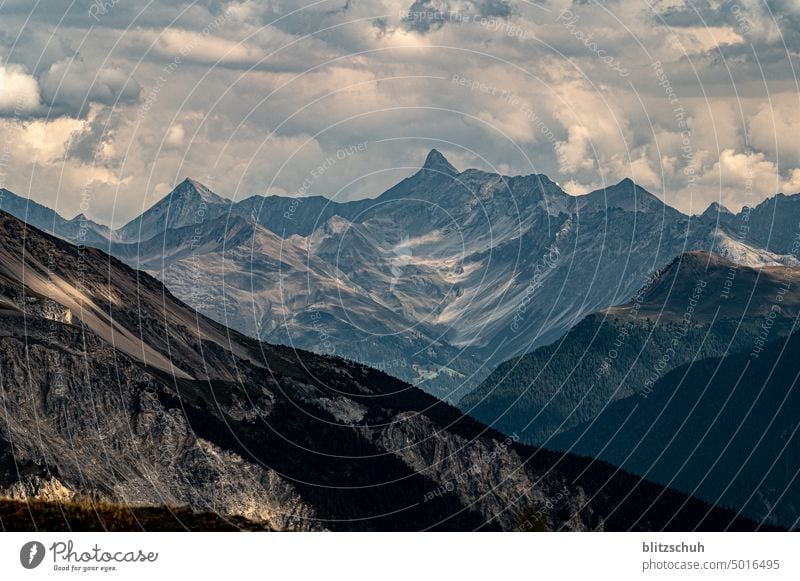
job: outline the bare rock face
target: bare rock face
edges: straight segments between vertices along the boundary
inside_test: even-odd
[[[0,276],[0,308],[8,309],[22,312],[32,317],[44,319],[62,323],[71,324],[73,320],[72,311],[55,301],[42,296],[26,294],[22,286]]]
[[[24,298],[52,301],[73,315],[53,318],[43,311],[16,308],[11,300],[0,305],[0,493],[17,498],[68,499],[90,498],[119,504],[181,506],[259,521],[276,530],[513,530],[531,521],[550,530],[755,528],[754,523],[597,463],[522,446],[459,413],[454,407],[378,371],[337,359],[257,342],[204,318],[173,297],[159,282],[94,249],[80,249],[44,234],[0,212],[0,279]]]
[[[35,475],[25,476],[8,487],[4,489],[0,490],[0,494],[4,497],[14,500],[41,500],[51,502],[66,502],[74,500],[75,496],[74,492],[65,487],[60,481],[54,478],[45,478]]]
[[[267,523],[279,530],[312,528],[313,510],[302,502],[293,487],[265,467],[253,465],[237,454],[197,437],[180,409],[163,404],[164,388],[162,381],[122,354],[105,345],[80,353],[65,353],[59,346],[43,344],[48,338],[35,332],[48,330],[45,324],[29,330],[28,345],[13,336],[0,338],[0,358],[4,361],[4,399],[14,410],[3,426],[4,439],[13,443],[13,459],[18,464],[40,466],[42,474],[22,478],[4,487],[4,495],[16,498],[62,499],[86,497],[133,505],[188,506],[195,510],[240,515]],[[81,331],[66,327],[60,340],[79,342]],[[32,391],[29,386],[41,386]]]

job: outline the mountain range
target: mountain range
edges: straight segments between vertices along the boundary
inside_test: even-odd
[[[180,301],[156,279],[92,247],[73,245],[0,212],[0,377],[3,411],[0,415],[0,496],[36,502],[37,514],[53,515],[55,505],[66,504],[65,515],[99,503],[101,519],[119,511],[108,506],[173,507],[216,516],[214,528],[245,522],[252,528],[279,530],[754,530],[759,523],[626,473],[604,463],[525,446],[469,418],[450,405],[377,370],[337,358],[259,342],[211,320]],[[162,523],[165,514],[136,510]]]
[[[206,315],[251,337],[325,354],[333,354],[378,368],[451,402],[462,400],[505,360],[554,342],[589,314],[628,301],[652,273],[689,250],[708,251],[750,267],[796,264],[791,245],[769,237],[759,217],[770,209],[754,209],[749,231],[744,236],[740,217],[715,204],[700,216],[685,216],[628,179],[582,196],[570,196],[545,175],[505,176],[474,169],[459,171],[439,151],[431,150],[420,170],[375,198],[340,203],[321,197],[254,196],[234,203],[189,178],[136,219],[113,232],[87,225],[83,240],[160,279],[179,298]],[[50,214],[41,219],[5,201],[2,208],[38,227],[77,243],[74,234]],[[785,218],[800,210],[792,205]]]
[[[375,198],[340,203],[321,197],[256,196],[232,202],[190,178],[130,223],[113,231],[80,215],[70,221],[41,205],[0,189],[3,231],[0,252],[0,357],[7,414],[0,426],[0,495],[52,503],[181,507],[203,523],[207,513],[268,530],[619,530],[797,528],[795,423],[785,405],[793,396],[793,362],[782,355],[793,344],[800,301],[794,282],[800,274],[800,196],[779,195],[734,214],[716,202],[700,215],[686,216],[628,179],[579,197],[569,195],[545,175],[505,176],[475,169],[459,170],[433,149],[420,170]],[[765,388],[758,393],[737,388],[742,381]]]
[[[107,227],[92,221],[82,213],[70,220],[65,219],[55,211],[30,199],[21,197],[4,188],[0,188],[0,209],[26,222],[55,235],[77,243],[98,244],[103,244],[115,238],[115,233]]]

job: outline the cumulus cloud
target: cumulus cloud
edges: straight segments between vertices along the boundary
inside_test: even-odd
[[[725,178],[726,183],[740,184],[752,179],[758,185],[757,189],[761,191],[779,191],[800,189],[800,183],[796,182],[797,176],[796,170],[792,171],[789,179],[782,179],[774,163],[766,159],[763,153],[748,154],[744,153],[736,153],[732,150],[725,150],[720,157],[719,163],[715,164]]]
[[[174,59],[184,62],[192,62],[202,64],[223,66],[228,65],[253,65],[266,58],[267,53],[253,43],[227,39],[210,33],[171,28],[162,31],[150,30],[140,30],[133,42],[139,48],[152,47],[153,54],[162,57],[167,60]]]
[[[21,66],[0,64],[0,116],[25,117],[39,109],[40,101],[40,95],[39,86],[36,79],[26,73]]]
[[[742,44],[746,41],[742,33],[732,26],[692,26],[673,29],[666,40],[667,44],[672,47],[676,55],[702,54],[725,46]]]
[[[648,157],[643,153],[637,158],[630,162],[629,167],[629,172],[631,179],[638,184],[640,184],[646,188],[652,189],[657,191],[662,186],[662,181],[660,176],[653,168]]]
[[[757,112],[748,121],[748,134],[751,144],[760,151],[774,152],[773,157],[783,167],[800,167],[800,101],[797,95],[786,95],[773,98],[772,102],[760,104]]]
[[[68,159],[76,160],[83,164],[108,165],[114,160],[115,135],[118,128],[123,121],[121,117],[113,115],[110,107],[95,106],[89,114],[87,120],[71,134],[66,149],[66,155]]]
[[[171,126],[167,131],[165,138],[165,142],[168,146],[175,147],[179,147],[183,145],[185,141],[185,132],[183,126],[179,123],[178,123]]]
[[[591,169],[594,165],[594,159],[590,152],[591,142],[591,133],[588,127],[580,125],[573,125],[568,128],[568,140],[559,142],[559,150],[561,154],[562,163],[560,169],[563,173],[573,173],[580,169]]]

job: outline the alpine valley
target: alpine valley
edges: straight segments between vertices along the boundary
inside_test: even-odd
[[[0,526],[7,531],[45,526],[50,530],[141,529],[268,530],[754,530],[758,523],[597,462],[525,446],[465,416],[452,406],[379,371],[341,359],[259,342],[210,320],[178,300],[157,280],[93,248],[76,246],[42,232],[5,213],[0,213],[0,361],[3,412],[0,418]]]
[[[185,511],[186,521],[259,530],[738,530],[798,527],[800,498],[795,479],[800,463],[793,410],[800,266],[800,195],[778,195],[736,214],[715,203],[700,215],[685,215],[628,179],[581,196],[569,195],[545,175],[505,176],[474,169],[458,170],[438,150],[430,150],[421,169],[374,198],[339,203],[324,197],[261,196],[232,201],[189,178],[128,224],[113,230],[81,215],[71,219],[6,190],[0,190],[0,374],[4,408],[0,420],[0,497],[67,504],[76,512],[83,503]]]

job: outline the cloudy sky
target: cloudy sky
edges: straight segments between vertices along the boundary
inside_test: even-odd
[[[544,173],[576,195],[629,176],[683,211],[699,212],[715,200],[735,209],[778,192],[800,192],[800,93],[796,76],[800,43],[800,0],[628,0],[624,2],[480,0],[264,0],[182,2],[178,0],[0,0],[0,186],[49,205],[69,218],[82,211],[101,222],[122,225],[190,175],[226,197],[241,199],[254,194],[322,195],[343,199],[375,196],[416,168],[434,146],[460,168],[475,167],[510,174]]]

